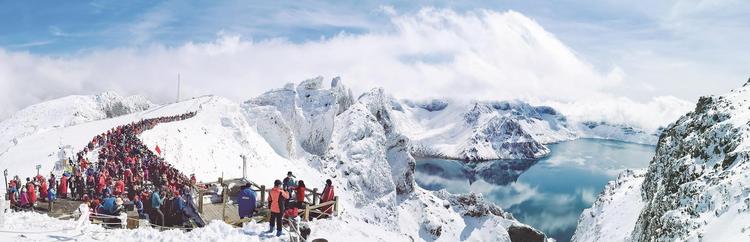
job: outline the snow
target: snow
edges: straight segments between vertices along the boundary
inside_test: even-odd
[[[205,96],[135,112],[125,115],[52,128],[44,132],[30,134],[0,155],[0,166],[23,177],[35,175],[34,164],[42,164],[42,173],[61,172],[55,165],[62,159],[83,148],[93,137],[114,127],[148,118],[174,115],[197,111],[196,117],[185,120],[161,124],[142,133],[140,138],[150,148],[161,147],[164,159],[186,174],[195,173],[199,180],[212,181],[221,176],[242,177],[242,155],[247,158],[247,179],[267,186],[290,170],[312,187],[322,188],[326,178],[333,180],[340,203],[340,216],[329,220],[318,220],[308,223],[313,230],[312,238],[321,237],[334,241],[357,239],[365,241],[477,241],[482,240],[509,241],[507,229],[513,226],[524,226],[487,201],[431,192],[419,188],[414,181],[415,161],[410,152],[411,140],[396,127],[394,106],[399,104],[381,89],[375,89],[354,100],[339,79],[334,79],[330,88],[322,87],[320,77],[267,93],[243,103],[237,103],[218,96]],[[257,232],[267,229],[266,225],[249,224],[242,228],[234,228],[221,222],[213,221],[205,228],[189,232],[173,231],[159,232],[148,228],[133,230],[109,230],[86,224],[84,232],[53,232],[27,235],[27,239],[44,241],[75,236],[79,240],[120,239],[127,241],[152,240],[180,241],[257,240],[267,238]],[[5,213],[5,229],[20,230],[22,226],[42,231],[74,227],[73,223],[30,213]],[[46,115],[55,115],[64,120],[71,113],[36,114],[49,119]],[[0,234],[2,238],[17,240],[16,235]]]
[[[281,241],[286,237],[277,238],[263,233],[267,228],[267,224],[258,224],[253,222],[246,224],[241,228],[236,228],[220,221],[213,221],[203,228],[198,228],[188,232],[177,230],[160,231],[152,228],[140,228],[132,230],[124,229],[106,229],[97,225],[88,224],[78,227],[79,221],[73,220],[62,220],[50,217],[44,214],[29,212],[5,212],[6,223],[0,225],[0,238],[4,241],[54,241],[65,240],[88,241],[194,241]]]
[[[534,159],[542,157],[550,152],[544,144],[573,139],[577,137],[574,129],[568,125],[564,116],[553,109],[545,106],[533,106],[521,101],[479,101],[465,102],[439,99],[418,101],[408,100],[398,101],[394,99],[395,107],[393,117],[396,128],[414,142],[414,155],[425,157],[435,157],[464,160],[521,159]]]
[[[586,209],[581,213],[576,231],[571,241],[580,242],[611,241],[611,242],[624,241],[628,241],[630,234],[634,227],[640,211],[644,207],[644,202],[641,198],[640,193],[640,188],[645,177],[645,170],[626,170],[620,174],[616,180],[609,182],[591,208]]]
[[[748,83],[741,88],[734,90],[727,95],[702,97],[693,111],[686,114],[661,132],[655,155],[643,177],[637,172],[621,175],[615,184],[611,183],[599,197],[593,207],[582,214],[574,239],[578,241],[594,241],[598,240],[619,241],[742,241],[750,239],[750,161],[750,129],[747,125],[750,121],[750,101],[750,88]]]
[[[0,155],[4,154],[12,147],[23,141],[25,137],[46,132],[58,128],[72,126],[92,121],[114,117],[144,110],[154,106],[152,103],[141,96],[122,97],[113,92],[107,92],[96,95],[88,96],[75,95],[53,100],[33,105],[19,111],[7,119],[0,122]]]

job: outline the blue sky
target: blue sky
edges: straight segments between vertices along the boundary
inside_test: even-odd
[[[526,1],[512,0],[490,1],[116,1],[0,1],[0,86],[11,92],[27,88],[27,83],[55,88],[35,90],[23,95],[11,93],[3,100],[1,117],[30,104],[70,94],[90,94],[112,89],[126,95],[142,94],[158,102],[169,100],[167,93],[130,86],[133,79],[164,80],[165,89],[176,71],[184,74],[188,94],[213,93],[240,100],[259,94],[270,87],[319,75],[329,77],[339,75],[356,90],[362,91],[375,86],[382,86],[399,96],[422,97],[420,93],[405,91],[400,83],[411,82],[412,90],[431,85],[431,96],[461,97],[444,86],[458,85],[467,90],[489,90],[494,92],[468,92],[468,96],[484,99],[522,98],[541,101],[569,101],[602,95],[639,103],[651,103],[659,97],[672,97],[692,103],[701,95],[721,94],[742,84],[750,74],[750,48],[746,43],[750,36],[750,2],[737,0],[600,1]],[[533,37],[551,45],[529,46],[513,42],[509,36],[487,36],[520,22],[527,26],[538,24],[546,33],[538,32]],[[544,91],[543,86],[558,85],[578,88],[557,95]],[[226,56],[216,57],[213,63],[196,63],[218,52]],[[500,16],[510,10],[525,16],[520,20],[511,16]],[[212,77],[220,79],[215,86],[202,84]],[[247,62],[247,65],[229,64],[218,66],[216,62]],[[390,75],[366,67],[383,66]],[[265,66],[261,56],[272,60],[277,65]],[[362,58],[346,52],[372,53]],[[473,63],[470,68],[460,65],[459,60]],[[555,60],[542,67],[534,65],[549,60]],[[508,87],[518,88],[513,92],[504,92]],[[486,71],[494,75],[473,74]],[[533,48],[527,52],[517,52],[526,48]],[[246,88],[240,93],[235,86]]]

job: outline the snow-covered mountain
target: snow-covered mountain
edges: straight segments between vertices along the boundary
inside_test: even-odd
[[[685,115],[664,130],[659,139],[655,155],[643,177],[626,175],[620,177],[615,183],[630,185],[617,187],[609,186],[601,195],[594,207],[582,214],[574,241],[596,241],[602,238],[610,238],[614,241],[702,241],[745,241],[750,235],[750,152],[750,125],[750,101],[750,82],[726,95],[702,97],[693,111]],[[625,218],[628,222],[620,222]]]
[[[508,241],[512,238],[532,238],[536,241],[544,240],[544,234],[515,220],[511,215],[475,194],[459,195],[424,190],[414,183],[415,161],[411,153],[411,140],[395,128],[394,114],[396,102],[381,89],[375,89],[362,95],[356,101],[347,89],[342,86],[339,79],[333,80],[330,88],[324,87],[320,77],[267,93],[240,104],[217,96],[205,96],[109,118],[98,116],[87,121],[51,127],[43,132],[31,133],[0,155],[0,166],[23,177],[37,174],[33,164],[42,164],[42,172],[61,172],[55,169],[57,162],[67,154],[61,150],[78,151],[95,136],[113,127],[143,119],[197,111],[196,116],[186,120],[161,124],[141,135],[143,142],[152,149],[158,144],[166,160],[186,174],[195,173],[200,181],[215,180],[218,176],[242,177],[242,154],[248,161],[248,179],[269,186],[288,171],[293,171],[310,186],[321,187],[325,179],[332,178],[340,200],[341,215],[331,220],[317,220],[309,224],[313,230],[312,237],[325,237],[332,241],[359,239],[367,241],[377,240],[456,241]],[[34,112],[42,119],[71,119],[77,115],[66,111],[75,107],[54,109],[47,113]],[[52,103],[66,103],[55,99]]]
[[[580,138],[608,139],[643,144],[655,144],[659,133],[649,133],[631,125],[610,123],[602,120],[570,122],[564,114],[549,106],[535,106],[519,100],[507,101],[478,101],[464,102],[442,99],[424,100],[420,101],[391,99],[394,108],[393,117],[396,128],[412,140],[412,154],[418,157],[454,159],[458,160],[473,161],[504,159],[538,159],[548,154],[549,150],[546,145],[552,143]]]
[[[7,119],[0,122],[0,154],[4,153],[11,147],[22,141],[25,137],[58,128],[72,126],[92,121],[117,117],[123,115],[148,109],[155,105],[142,96],[136,96],[123,97],[113,92],[105,92],[100,94],[85,96],[81,95],[69,96],[44,102],[22,109]]]

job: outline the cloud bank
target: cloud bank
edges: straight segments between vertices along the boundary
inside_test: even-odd
[[[190,42],[174,47],[156,45],[99,50],[63,57],[54,57],[0,49],[0,118],[5,118],[21,108],[48,99],[74,94],[89,94],[110,90],[125,94],[142,94],[157,102],[171,102],[176,97],[176,73],[182,76],[182,97],[215,94],[241,101],[289,82],[295,82],[320,75],[327,77],[341,76],[346,84],[359,93],[375,87],[383,87],[396,97],[414,99],[436,97],[469,100],[523,99],[538,103],[556,103],[568,114],[581,118],[599,118],[633,123],[651,129],[670,122],[685,111],[689,104],[674,97],[658,97],[648,102],[638,102],[612,95],[618,89],[627,87],[620,69],[598,70],[531,19],[517,12],[500,12],[481,10],[458,13],[451,10],[427,8],[413,14],[400,15],[393,10],[385,11],[391,19],[389,28],[360,34],[340,33],[332,37],[299,43],[277,38],[257,41],[251,37],[222,32],[211,42]]]

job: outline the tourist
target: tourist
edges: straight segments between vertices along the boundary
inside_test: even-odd
[[[239,196],[238,206],[239,218],[252,218],[256,207],[256,195],[255,191],[253,191],[250,183],[245,184],[247,185],[242,186]]]
[[[283,216],[282,212],[285,211],[285,203],[288,198],[289,200],[289,195],[286,191],[282,190],[282,182],[279,180],[275,180],[273,189],[271,190],[269,195],[268,202],[271,211],[270,226],[268,233],[273,232],[275,226],[277,230],[276,236],[281,236],[282,230],[282,222]]]

